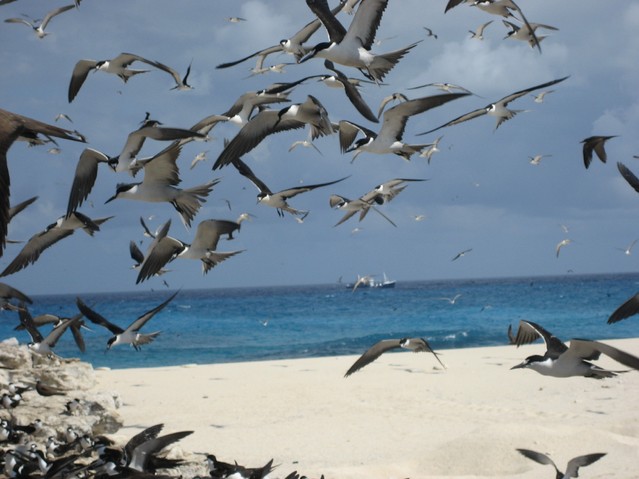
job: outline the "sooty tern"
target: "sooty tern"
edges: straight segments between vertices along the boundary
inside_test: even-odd
[[[0,302],[0,309],[4,309],[11,299],[16,299],[22,302],[32,304],[32,300],[28,296],[17,289],[5,283],[0,282],[0,299],[2,299],[2,302]]]
[[[179,214],[185,227],[190,227],[192,220],[215,185],[219,183],[220,179],[215,179],[201,185],[185,189],[181,189],[176,186],[180,183],[179,172],[176,162],[182,148],[178,144],[174,143],[151,159],[138,161],[138,165],[142,165],[144,169],[144,177],[142,182],[123,184],[118,184],[114,195],[105,202],[107,203],[118,198],[149,202],[169,202]]]
[[[107,444],[98,446],[100,460],[103,464],[103,468],[107,470],[107,477],[113,475],[119,477],[135,478],[170,477],[162,475],[156,475],[156,470],[178,467],[183,461],[179,459],[172,459],[158,455],[163,450],[172,444],[191,434],[194,431],[182,431],[161,436],[159,435],[163,428],[163,423],[146,428],[128,440],[123,448],[117,448]]]
[[[149,64],[161,70],[166,72],[171,75],[174,80],[176,85],[170,89],[173,90],[186,91],[194,88],[188,84],[188,77],[191,71],[192,61],[188,66],[184,77],[181,77],[178,72],[174,69],[162,63],[155,61],[148,61]]]
[[[448,102],[467,95],[467,93],[452,93],[431,96],[405,101],[394,106],[383,113],[383,121],[381,129],[376,133],[366,128],[349,121],[343,120],[339,122],[339,135],[341,151],[346,152],[355,151],[352,161],[363,151],[376,154],[387,154],[391,153],[399,156],[406,160],[410,160],[411,155],[419,152],[429,144],[412,145],[401,142],[408,119],[413,116],[419,114]],[[359,132],[364,133],[364,138],[354,141]]]
[[[349,79],[346,75],[334,67],[334,63],[327,59],[326,58],[324,64],[327,69],[332,70],[335,74],[334,76],[335,80],[341,83],[347,97],[360,114],[370,121],[377,123],[378,119],[370,109],[370,108],[362,98],[357,88]]]
[[[603,354],[628,367],[639,370],[639,358],[606,344],[595,341],[580,339],[571,339],[570,346],[566,346],[563,342],[539,325],[530,321],[520,320],[519,328],[515,337],[515,344],[519,346],[531,343],[540,337],[545,341],[546,351],[543,356],[537,355],[530,356],[521,363],[510,369],[529,368],[543,375],[561,378],[576,376],[582,376],[598,379],[614,377],[620,372],[603,369],[589,362],[597,359]]]
[[[381,82],[385,76],[419,41],[399,50],[382,54],[376,54],[370,51],[383,14],[389,0],[367,0],[359,4],[348,30],[338,21],[334,14],[330,11],[327,0],[306,0],[307,5],[319,18],[327,31],[330,41],[319,43],[300,59],[300,63],[314,57],[322,57],[338,64],[357,68],[368,78],[377,82]]]
[[[11,263],[0,273],[0,277],[9,275],[21,270],[37,261],[42,252],[59,241],[73,234],[77,229],[81,229],[91,236],[100,229],[100,225],[112,218],[112,216],[93,220],[77,211],[67,217],[63,216],[49,226],[44,230],[32,236]]]
[[[94,323],[104,327],[110,331],[113,335],[107,342],[107,350],[119,344],[129,344],[134,348],[139,351],[141,345],[150,344],[160,333],[160,331],[145,334],[139,331],[152,317],[166,307],[173,298],[178,294],[178,290],[162,303],[154,308],[141,315],[135,320],[125,329],[122,328],[110,322],[85,304],[79,297],[76,300],[77,307],[87,319]]]
[[[100,163],[109,164],[109,157],[100,151],[90,148],[86,148],[81,154],[77,164],[72,185],[70,191],[66,215],[68,217],[79,208],[88,197],[97,179],[98,169]]]
[[[293,55],[297,61],[302,58],[311,49],[303,45],[322,25],[320,20],[317,18],[310,22],[288,39],[284,39],[280,40],[279,44],[260,50],[238,60],[217,65],[216,68],[221,69],[231,67],[257,56],[258,58],[255,69],[259,70],[263,68],[263,64],[265,59],[269,54],[281,52],[287,53]],[[331,12],[336,15],[344,6],[344,2],[340,2]]]
[[[27,329],[32,338],[32,342],[41,342],[41,339],[36,339],[38,332],[37,328],[49,324],[53,324],[53,330],[63,325],[70,319],[75,320],[76,318],[82,318],[82,313],[71,318],[65,318],[52,314],[47,313],[32,317],[27,307],[23,303],[20,306],[15,308],[18,312],[20,320],[20,324],[13,329],[18,330],[22,330]],[[84,322],[81,320],[70,323],[64,327],[70,327],[76,344],[81,352],[85,352],[85,343],[80,328],[85,327]]]
[[[101,60],[83,59],[78,61],[74,67],[71,78],[68,90],[68,102],[71,103],[77,95],[88,75],[92,71],[100,71],[116,75],[126,83],[132,76],[150,71],[146,70],[132,69],[128,68],[132,63],[138,61],[152,66],[152,62],[138,55],[131,53],[122,53],[113,59]]]
[[[421,338],[403,338],[401,339],[388,339],[380,341],[375,344],[359,357],[355,362],[348,370],[344,376],[347,377],[377,359],[384,353],[391,350],[400,348],[409,350],[415,352],[428,352],[432,353],[443,368],[446,368],[439,358],[437,353],[433,350],[425,339]]]
[[[222,235],[227,235],[230,239],[234,231],[239,230],[241,221],[246,217],[241,216],[238,222],[225,220],[217,220],[213,219],[201,221],[198,225],[193,242],[189,244],[165,234],[155,241],[142,261],[136,283],[137,284],[159,273],[165,265],[177,258],[201,260],[202,264],[202,271],[204,275],[218,264],[234,255],[241,253],[243,250],[224,252],[216,251],[217,245]]]
[[[544,88],[561,82],[568,78],[568,76],[554,80],[519,91],[506,96],[496,102],[490,104],[460,116],[438,127],[419,134],[417,136],[429,134],[442,128],[454,125],[485,115],[496,116],[496,123],[495,130],[505,121],[510,119],[523,110],[511,110],[507,108],[508,104],[513,101],[538,89]]]
[[[293,215],[304,217],[308,216],[309,211],[295,209],[288,204],[287,200],[300,194],[322,187],[328,186],[345,180],[347,177],[324,183],[289,188],[275,193],[271,191],[265,183],[258,178],[248,166],[241,160],[238,157],[233,163],[241,174],[251,181],[259,191],[257,197],[258,203],[275,208],[279,216],[283,217],[285,211]]]
[[[24,140],[32,144],[38,144],[43,141],[37,135],[42,135],[49,139],[55,137],[75,141],[85,142],[84,136],[74,132],[41,122],[37,120],[4,110],[0,108],[0,255],[1,257],[5,244],[8,224],[10,219],[9,211],[10,207],[9,193],[10,179],[7,161],[7,151],[16,140]]]
[[[419,156],[427,159],[429,165],[433,154],[440,151],[439,146],[440,141],[443,137],[443,135],[437,138],[434,142],[430,144],[425,148],[422,151]]]
[[[392,101],[404,102],[410,100],[405,95],[401,93],[396,92],[383,98],[380,103],[378,110],[377,117],[379,120],[386,105]]]
[[[214,170],[225,166],[249,152],[269,135],[288,130],[303,128],[307,123],[310,127],[310,135],[313,140],[320,136],[332,134],[333,128],[327,112],[321,103],[314,97],[308,94],[307,99],[304,103],[291,105],[278,111],[270,110],[261,111],[242,127],[238,133],[228,144],[220,154],[213,167]]]
[[[540,464],[553,466],[556,472],[556,479],[560,479],[577,478],[580,467],[585,467],[597,461],[607,454],[605,453],[594,453],[575,457],[570,460],[567,464],[565,473],[562,473],[551,458],[545,454],[531,450],[517,448],[518,453],[519,452],[524,456]]]
[[[475,31],[469,30],[469,32],[471,35],[471,39],[483,40],[484,36],[483,35],[486,28],[487,27],[494,21],[492,20],[487,22],[486,22],[479,26]]]
[[[614,135],[611,136],[591,136],[581,141],[583,144],[583,160],[586,170],[590,165],[593,158],[593,151],[601,161],[601,162],[606,163],[607,159],[607,155],[604,146],[606,141],[607,141],[618,136]]]
[[[63,320],[51,330],[51,331],[45,338],[37,328],[30,313],[26,307],[20,307],[18,310],[20,321],[31,337],[31,341],[28,345],[29,349],[37,354],[46,355],[53,354],[53,349],[59,339],[65,331],[69,328],[75,329],[74,334],[76,341],[79,339],[78,345],[83,352],[84,348],[84,343],[79,332],[80,325],[82,314],[77,315],[72,318],[68,318]]]
[[[137,159],[136,156],[142,148],[147,138],[159,141],[171,141],[188,139],[193,138],[204,138],[205,135],[196,131],[188,129],[167,127],[162,127],[160,122],[146,119],[140,128],[130,133],[120,154],[115,158],[111,158],[110,163],[116,172],[128,171],[132,176],[136,170],[133,168]]]
[[[393,199],[402,191],[406,188],[407,182],[418,181],[428,181],[424,179],[411,179],[400,178],[387,181],[377,186],[367,193],[356,200],[350,200],[344,197],[337,195],[332,195],[329,199],[329,203],[332,208],[341,209],[347,212],[334,227],[346,221],[359,212],[359,221],[362,221],[371,208],[378,213],[394,226],[397,226],[394,222],[375,207],[375,205],[381,205]]]
[[[247,467],[240,465],[235,461],[233,464],[220,461],[212,454],[206,454],[210,477],[217,479],[225,478],[232,479],[267,479],[269,474],[273,469],[273,458],[263,466],[259,467]]]
[[[4,21],[7,23],[14,23],[23,24],[28,26],[32,29],[39,39],[43,39],[48,34],[45,30],[49,22],[56,16],[71,9],[75,8],[75,5],[67,5],[55,9],[47,13],[40,23],[36,25],[35,20],[33,23],[28,21],[23,18],[9,18]]]
[[[548,25],[536,23],[528,23],[520,26],[506,20],[502,20],[504,24],[509,30],[505,38],[527,42],[533,48],[546,37],[544,36],[536,36],[536,31],[538,28],[557,31],[558,28]]]

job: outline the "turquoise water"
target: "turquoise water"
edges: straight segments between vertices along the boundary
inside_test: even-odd
[[[184,290],[143,328],[143,332],[162,330],[156,341],[137,352],[128,346],[120,345],[105,353],[110,332],[100,326],[88,324],[91,330],[84,333],[88,352],[80,353],[70,334],[65,334],[54,349],[61,357],[78,357],[98,367],[105,366],[116,368],[163,366],[193,363],[213,363],[350,354],[359,354],[379,339],[418,336],[426,338],[435,350],[507,344],[507,327],[521,319],[535,321],[565,341],[573,337],[600,339],[639,337],[639,315],[610,326],[606,322],[608,316],[622,303],[639,290],[639,274],[626,274],[473,280],[400,282],[392,289],[359,289],[354,292],[339,284],[286,287]],[[82,295],[83,300],[108,320],[123,327],[170,296],[171,290],[144,293],[118,293]],[[48,313],[69,317],[77,312],[74,295],[33,296],[32,315]],[[0,318],[0,338],[17,337],[20,342],[30,342],[27,332],[13,330],[18,321],[16,313],[2,311]],[[454,304],[442,298],[451,298],[460,293]]]

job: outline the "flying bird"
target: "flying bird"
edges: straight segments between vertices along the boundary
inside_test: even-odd
[[[583,144],[583,160],[586,170],[590,165],[593,158],[593,151],[601,161],[606,164],[607,156],[604,146],[606,141],[607,141],[618,136],[614,135],[611,136],[591,136],[581,141]]]
[[[506,39],[512,39],[526,42],[534,49],[546,36],[537,36],[535,31],[539,28],[549,30],[557,31],[558,28],[548,25],[536,23],[527,23],[521,26],[515,24],[506,20],[502,20],[505,26],[509,29],[505,38]]]
[[[360,356],[348,370],[345,375],[345,378],[374,361],[384,353],[391,350],[400,348],[409,350],[415,352],[429,352],[433,354],[441,366],[446,369],[444,365],[439,358],[437,353],[433,350],[425,339],[421,338],[403,338],[401,339],[388,339],[379,341]]]
[[[283,39],[276,45],[260,50],[238,60],[217,65],[216,68],[222,69],[234,66],[251,58],[258,57],[255,69],[262,69],[264,61],[267,56],[273,53],[283,52],[294,56],[296,60],[300,59],[311,49],[303,44],[323,25],[318,17],[308,23],[292,36],[288,38]],[[339,2],[337,6],[332,10],[333,14],[337,14],[344,6],[344,2]]]
[[[185,227],[190,227],[191,222],[208,196],[221,179],[215,179],[201,185],[184,189],[176,187],[181,181],[176,161],[181,151],[179,144],[173,143],[167,148],[150,159],[137,162],[137,166],[144,167],[144,177],[141,182],[129,183],[121,183],[117,185],[115,194],[104,203],[108,203],[116,199],[125,199],[149,202],[169,202],[179,214]]]
[[[365,152],[377,154],[395,154],[408,161],[413,154],[420,152],[430,144],[408,144],[401,141],[409,118],[433,108],[440,106],[447,102],[468,95],[464,93],[451,93],[431,96],[404,101],[383,112],[383,120],[381,129],[376,133],[364,127],[352,122],[344,120],[339,122],[339,132],[340,148],[343,153],[354,151],[355,153],[351,161],[355,160],[360,153]],[[361,133],[365,136],[356,141],[357,133]]]
[[[282,190],[278,192],[272,192],[266,184],[258,178],[248,166],[241,160],[238,157],[233,163],[241,174],[252,182],[259,192],[257,196],[258,203],[275,208],[279,216],[283,217],[285,211],[295,216],[305,217],[310,211],[295,209],[288,204],[287,200],[303,193],[322,187],[328,186],[345,180],[347,177],[324,183],[294,187]]]
[[[158,141],[169,141],[182,140],[194,138],[204,138],[206,135],[190,129],[167,127],[163,127],[159,121],[155,120],[146,119],[143,123],[141,127],[128,134],[124,147],[118,156],[110,159],[109,163],[116,172],[128,171],[133,176],[138,169],[134,168],[137,161],[137,155],[140,151],[148,138]],[[170,150],[173,144],[163,151]]]
[[[472,248],[470,248],[457,253],[451,260],[451,261],[455,261],[460,258],[464,256],[468,253],[472,251]]]
[[[623,248],[617,248],[618,250],[623,251],[625,255],[629,256],[632,254],[632,250],[639,239],[634,239],[627,247]]]
[[[18,312],[21,324],[27,331],[31,337],[31,341],[28,345],[29,350],[42,355],[48,355],[53,354],[53,349],[62,335],[68,328],[72,328],[74,332],[74,336],[81,351],[84,351],[84,342],[79,330],[81,323],[82,314],[77,315],[72,318],[67,318],[60,321],[50,332],[45,338],[37,328],[30,313],[24,305],[18,308]]]
[[[217,251],[217,245],[223,234],[231,238],[234,231],[239,230],[242,216],[238,222],[212,219],[201,221],[198,225],[193,242],[189,244],[165,234],[155,241],[141,263],[136,283],[137,284],[159,273],[165,265],[177,258],[201,260],[202,265],[202,273],[205,274],[220,263],[233,256],[242,252],[243,250],[224,252]]]
[[[639,313],[639,292],[628,299],[613,312],[608,319],[607,323],[612,324],[620,321],[636,314]]]
[[[387,104],[393,101],[404,102],[410,99],[403,94],[398,92],[396,92],[383,98],[381,101],[378,109],[377,118],[380,118]]]
[[[617,166],[619,171],[623,177],[632,188],[639,193],[639,178],[622,163],[618,161]]]
[[[359,221],[362,221],[371,209],[375,211],[395,227],[396,225],[394,222],[375,207],[375,205],[381,205],[393,199],[402,191],[406,188],[408,182],[417,181],[427,181],[424,179],[415,179],[397,178],[378,185],[368,192],[356,200],[351,200],[345,197],[334,194],[330,196],[329,203],[332,208],[339,209],[347,212],[334,226],[338,226],[346,221],[359,212]]]
[[[575,478],[579,477],[579,468],[587,466],[597,461],[607,454],[605,453],[596,453],[579,456],[572,458],[567,464],[565,473],[562,473],[557,467],[550,457],[545,454],[531,450],[517,448],[517,451],[521,453],[524,456],[540,464],[553,466],[556,472],[556,479],[562,479]]]
[[[300,59],[299,64],[315,57],[321,57],[342,65],[358,68],[366,77],[377,82],[382,82],[385,76],[407,53],[420,42],[417,42],[398,50],[382,54],[375,54],[371,50],[382,16],[387,4],[388,0],[370,0],[360,3],[348,29],[343,26],[331,11],[326,0],[307,0],[306,3],[322,22],[329,36],[329,41],[316,44],[313,48]]]
[[[0,303],[0,307],[5,308],[8,303],[10,299],[16,299],[21,302],[26,303],[32,304],[32,300],[28,296],[17,289],[5,283],[0,282],[0,299],[4,300]]]
[[[556,251],[556,256],[558,259],[560,251],[563,247],[568,245],[568,244],[572,243],[572,240],[570,239],[565,239],[563,240],[562,240],[557,244],[555,249]]]
[[[334,76],[335,80],[341,83],[347,97],[360,114],[370,121],[377,123],[379,115],[375,116],[361,96],[357,88],[349,79],[346,75],[339,70],[335,68],[333,62],[327,59],[326,58],[324,64],[327,69],[332,70],[335,74]]]
[[[160,333],[160,331],[149,333],[141,333],[140,330],[151,318],[167,306],[179,292],[178,290],[162,303],[154,308],[141,315],[135,320],[125,329],[122,328],[110,322],[85,304],[80,298],[76,298],[76,304],[82,314],[89,320],[94,323],[104,327],[110,331],[113,335],[107,342],[107,350],[119,344],[129,344],[134,348],[139,351],[141,345],[150,344]]]
[[[216,170],[233,162],[236,158],[240,158],[252,150],[269,135],[288,130],[304,128],[308,124],[310,128],[311,141],[320,136],[333,134],[333,126],[323,105],[314,96],[308,95],[306,102],[292,105],[278,111],[272,110],[263,110],[246,123],[220,154],[213,167]]]
[[[522,345],[531,343],[540,338],[544,340],[546,351],[543,356],[539,355],[533,355],[528,357],[521,363],[510,369],[526,368],[531,369],[543,375],[561,378],[576,376],[581,376],[598,379],[615,377],[620,371],[611,371],[597,366],[589,361],[597,360],[602,353],[627,367],[639,370],[639,358],[601,342],[582,339],[570,339],[570,346],[566,346],[563,342],[539,325],[530,321],[520,320],[519,328],[515,337],[515,343],[518,347]]]
[[[443,135],[437,138],[434,142],[426,146],[422,151],[419,156],[427,159],[427,163],[430,164],[431,159],[432,155],[440,151],[439,146],[440,141],[443,137]]]
[[[41,135],[48,139],[53,137],[82,142],[86,141],[84,137],[78,133],[74,132],[41,122],[37,120],[4,110],[0,108],[0,255],[1,257],[6,242],[7,228],[10,218],[10,178],[7,161],[7,151],[16,140],[26,141],[33,145],[42,143]]]
[[[512,118],[523,110],[512,110],[507,108],[508,104],[513,101],[536,90],[560,83],[568,78],[568,76],[561,78],[538,85],[510,94],[495,102],[460,116],[434,129],[418,134],[417,136],[428,134],[445,127],[454,125],[485,115],[490,115],[496,117],[496,123],[495,130],[504,122]]]
[[[543,158],[551,157],[553,155],[545,155],[539,154],[537,155],[528,157],[529,163],[535,166],[538,166]]]
[[[63,216],[40,232],[32,236],[18,254],[6,268],[0,273],[0,277],[9,275],[21,270],[34,263],[39,259],[41,253],[59,241],[73,234],[76,230],[81,229],[85,231],[88,235],[93,236],[96,231],[99,231],[101,225],[112,217],[101,218],[97,219],[92,219],[81,213],[76,211],[68,216]]]
[[[172,77],[176,84],[176,85],[170,89],[173,90],[186,91],[194,88],[188,84],[188,78],[190,74],[191,70],[192,62],[188,66],[184,76],[182,78],[176,70],[169,66],[157,61],[146,61],[151,65],[167,73]]]
[[[293,142],[290,146],[288,150],[289,153],[299,146],[301,146],[307,148],[314,148],[321,156],[322,154],[318,147],[310,140],[298,140]]]
[[[491,20],[479,26],[475,31],[469,30],[469,32],[471,35],[471,39],[484,40],[484,31],[488,25],[489,25],[494,21],[492,20]]]
[[[47,13],[39,24],[34,23],[28,21],[23,18],[9,18],[4,21],[7,23],[14,23],[23,24],[29,26],[34,32],[39,39],[42,39],[50,33],[45,31],[48,24],[54,17],[75,7],[75,5],[67,5],[55,9]]]
[[[91,71],[100,71],[116,75],[125,83],[133,76],[150,71],[151,70],[130,69],[129,66],[136,61],[151,65],[150,61],[138,55],[130,53],[122,53],[112,59],[101,60],[83,59],[79,60],[74,67],[71,78],[68,90],[68,102],[70,103],[74,100],[86,79]]]

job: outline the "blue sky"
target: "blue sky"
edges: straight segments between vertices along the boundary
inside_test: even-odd
[[[312,211],[302,224],[256,203],[256,188],[230,167],[213,172],[210,167],[222,148],[222,140],[238,133],[235,125],[219,125],[213,131],[214,141],[186,145],[179,160],[184,188],[221,178],[188,232],[170,205],[117,200],[105,205],[118,183],[130,181],[128,176],[101,170],[88,202],[80,210],[91,217],[115,216],[92,239],[80,231],[47,250],[35,264],[2,280],[30,294],[161,289],[163,278],[175,289],[320,283],[354,279],[357,274],[386,274],[397,280],[444,279],[636,271],[639,251],[629,256],[620,251],[638,237],[639,198],[616,170],[620,160],[639,175],[639,137],[639,64],[635,59],[639,41],[639,1],[610,3],[590,0],[519,0],[529,21],[558,27],[542,43],[543,55],[521,42],[503,39],[507,31],[500,18],[463,4],[444,14],[445,1],[402,0],[389,2],[380,27],[374,51],[390,51],[423,39],[386,77],[386,86],[367,85],[361,93],[375,112],[382,98],[397,91],[412,98],[442,93],[435,89],[406,90],[431,81],[459,84],[476,93],[410,119],[403,139],[411,143],[429,142],[444,135],[430,165],[417,155],[409,163],[398,157],[361,154],[355,162],[339,151],[337,134],[315,142],[322,154],[302,147],[288,153],[290,143],[307,138],[304,131],[275,134],[243,158],[273,191],[301,184],[321,183],[350,175],[344,182],[292,198],[292,206]],[[314,18],[304,1],[158,0],[83,1],[81,7],[54,18],[47,28],[51,35],[39,40],[25,25],[0,23],[2,108],[52,123],[58,113],[70,115],[73,125],[63,120],[56,124],[78,130],[88,138],[88,145],[60,142],[61,154],[53,155],[44,148],[15,144],[8,153],[13,204],[38,194],[39,200],[10,224],[9,238],[26,240],[64,213],[76,163],[85,145],[114,156],[148,111],[167,126],[188,127],[206,116],[224,111],[244,92],[326,71],[320,59],[286,67],[284,73],[250,76],[251,61],[220,71],[215,66],[280,42]],[[219,251],[246,250],[203,276],[198,261],[175,260],[168,275],[137,285],[128,250],[129,240],[143,240],[138,217],[143,216],[153,228],[171,218],[171,235],[190,243],[199,220],[236,218],[245,211],[255,216],[232,241],[220,240]],[[73,103],[67,103],[67,87],[77,60],[111,58],[128,51],[170,65],[182,74],[192,60],[191,92],[170,91],[172,79],[158,70],[137,76],[125,84],[112,75],[92,72]],[[334,228],[343,213],[329,208],[328,199],[333,192],[353,199],[391,178],[429,178],[428,182],[414,183],[381,210],[397,224],[397,229],[372,212],[359,224],[356,218]],[[518,90],[568,75],[540,105],[527,96],[510,104],[511,108],[528,110],[494,130],[495,119],[483,117],[421,137],[414,136]],[[325,105],[333,122],[346,119],[377,129],[354,110],[341,91],[310,82],[295,89],[288,98],[301,103],[311,93]],[[595,135],[619,135],[607,143],[608,164],[594,160],[588,171],[583,166],[580,140]],[[0,7],[1,19],[27,14],[38,18],[46,14],[42,1],[22,0]],[[491,19],[484,41],[471,40],[468,31]],[[22,247],[9,244],[0,262],[3,269]],[[141,154],[150,157],[166,145],[148,140]],[[189,171],[192,157],[207,149],[209,159]],[[556,258],[555,245],[567,237],[573,241]],[[266,64],[292,61],[292,57],[272,54]],[[527,159],[538,154],[551,155],[535,167]],[[309,43],[314,44],[327,38],[321,28]],[[451,257],[470,247],[472,252],[452,263]],[[224,19],[233,15],[248,19],[235,25]],[[431,28],[439,38],[427,37],[423,26]],[[356,70],[340,67],[348,76],[360,76]],[[347,25],[351,18],[342,14],[338,17]],[[48,9],[65,2],[47,2]]]

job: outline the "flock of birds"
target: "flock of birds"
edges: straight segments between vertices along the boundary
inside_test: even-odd
[[[283,65],[264,66],[269,55],[281,52],[292,56],[297,64],[321,58],[327,73],[271,85],[259,91],[246,92],[224,113],[210,115],[189,128],[166,127],[147,113],[139,128],[129,133],[119,154],[111,156],[87,146],[78,159],[65,214],[31,238],[0,274],[8,277],[35,263],[44,251],[80,229],[93,236],[112,217],[90,218],[78,210],[90,196],[100,170],[109,169],[120,175],[143,176],[142,181],[119,184],[109,202],[118,199],[170,203],[187,229],[192,225],[203,203],[221,180],[216,178],[188,188],[180,188],[179,156],[185,143],[210,140],[210,130],[223,121],[239,126],[237,134],[224,145],[211,169],[232,168],[256,187],[258,203],[274,208],[280,216],[291,215],[302,223],[310,211],[292,206],[288,201],[300,194],[340,183],[349,177],[328,179],[318,183],[272,191],[243,158],[271,135],[288,130],[308,130],[308,138],[294,143],[289,150],[308,146],[323,154],[312,141],[336,134],[342,154],[353,152],[352,162],[361,154],[394,155],[409,161],[414,154],[431,161],[441,137],[431,143],[406,143],[402,136],[411,117],[473,94],[462,86],[446,83],[430,83],[419,87],[437,87],[442,93],[410,99],[399,92],[384,98],[376,114],[361,94],[362,87],[378,85],[420,42],[389,52],[375,54],[376,36],[388,0],[341,0],[331,8],[326,0],[306,0],[312,20],[290,38],[234,61],[217,66],[224,69],[255,59],[254,75],[283,69]],[[133,437],[123,449],[90,437],[85,447],[74,439],[68,447],[43,451],[23,440],[35,431],[4,420],[0,443],[14,444],[1,459],[7,477],[170,477],[155,472],[168,465],[155,455],[192,431],[159,436],[162,425],[154,426]],[[71,318],[31,317],[27,305],[33,302],[26,294],[5,283],[0,283],[4,308],[17,311],[21,326],[32,336],[31,351],[49,356],[64,331],[71,330],[81,351],[84,347],[80,331],[85,319],[110,331],[107,348],[126,343],[137,349],[152,342],[159,332],[145,333],[139,331],[177,295],[178,291],[124,328],[107,320],[78,297],[78,314]],[[170,219],[153,232],[140,218],[144,233],[152,241],[145,253],[131,240],[130,253],[138,273],[136,284],[167,272],[166,265],[178,258],[199,260],[205,273],[243,250],[217,251],[219,239],[232,237],[251,216],[245,212],[234,221],[223,219],[200,220],[191,243],[169,236]],[[510,342],[518,346],[543,338],[546,348],[544,355],[531,356],[512,368],[526,368],[555,377],[583,376],[599,379],[613,377],[619,373],[591,364],[603,353],[628,368],[639,370],[639,358],[600,342],[574,339],[567,346],[538,324],[522,320],[516,336],[509,330]],[[15,141],[26,141],[31,145],[56,144],[60,140],[88,142],[80,132],[55,126],[17,113],[0,109],[0,256],[8,242],[10,220],[36,200],[35,196],[13,206],[10,201],[10,174],[6,154]],[[128,52],[104,60],[80,59],[72,69],[67,102],[79,101],[80,91],[93,71],[117,75],[124,82],[153,69],[167,73],[175,82],[174,90],[189,91],[190,63],[184,75],[168,65]],[[446,11],[465,3],[502,18],[509,38],[525,42],[541,54],[542,31],[554,31],[558,28],[529,21],[514,0],[449,0]],[[379,208],[396,198],[408,185],[427,180],[423,178],[393,178],[352,199],[334,193],[329,200],[330,207],[345,212],[335,227],[358,215],[361,222],[372,209],[393,226],[397,225]],[[495,130],[522,111],[510,109],[508,104],[533,93],[537,103],[570,77],[566,76],[524,88],[418,135],[424,135],[486,115],[496,118]],[[332,121],[318,97],[308,94],[303,102],[292,103],[288,96],[298,86],[313,79],[342,90],[355,111],[370,122],[381,125],[376,131],[349,120]],[[363,353],[344,375],[349,376],[386,353],[398,349],[432,353],[444,369],[444,365],[423,337],[382,340]],[[273,470],[272,461],[261,467],[249,468],[220,462],[213,456],[208,457],[211,478],[264,478]],[[548,456],[528,449],[517,449],[525,458],[554,467],[558,477],[577,477],[577,470],[598,460],[605,454],[591,454],[572,459],[563,474]],[[41,21],[11,17],[4,22],[29,26],[41,40],[49,33],[45,30],[56,16],[81,8],[80,1],[49,11]],[[605,142],[616,136],[592,136],[582,141],[584,167],[589,168],[594,155],[606,163]],[[639,292],[613,312],[608,322],[616,322],[639,312]],[[169,145],[146,159],[138,155],[148,139]],[[3,407],[10,410],[18,406],[21,392],[9,389],[3,398]],[[639,180],[622,162],[617,164],[620,174],[639,193]],[[329,40],[313,44],[309,41],[312,35],[323,28]],[[492,19],[469,33],[480,41]],[[56,325],[46,337],[40,333],[39,327],[52,323]],[[191,163],[191,169],[208,158],[204,151]],[[556,246],[557,253],[572,241],[565,239]],[[547,154],[529,158],[532,164],[538,164]],[[242,17],[228,17],[230,23],[246,22]],[[438,38],[431,29],[424,27],[428,37]],[[359,71],[359,78],[349,77],[346,72]],[[472,250],[468,248],[454,257],[454,261]],[[295,471],[286,478],[301,477]],[[93,456],[91,463],[80,459]]]

